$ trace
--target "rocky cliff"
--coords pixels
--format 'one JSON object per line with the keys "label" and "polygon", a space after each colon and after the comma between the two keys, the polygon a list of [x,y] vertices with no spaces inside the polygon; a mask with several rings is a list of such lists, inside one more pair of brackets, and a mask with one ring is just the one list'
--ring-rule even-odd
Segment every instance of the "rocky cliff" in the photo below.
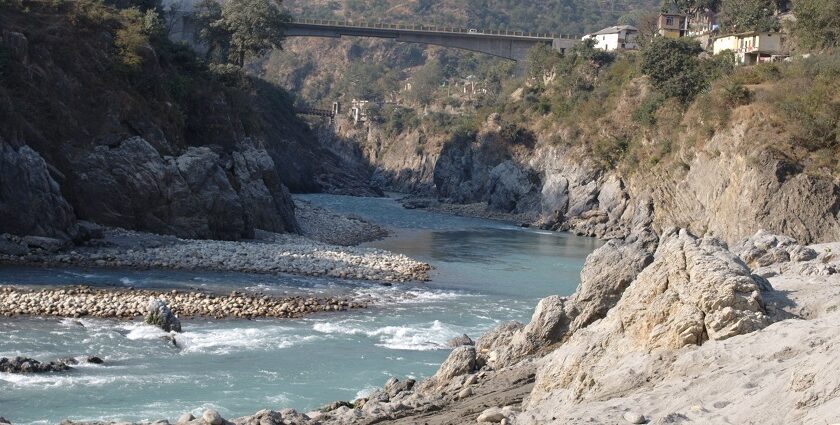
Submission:
{"label": "rocky cliff", "polygon": [[[155,36],[128,50],[118,44],[126,31],[137,31],[135,23],[115,9],[93,2],[4,4],[0,20],[0,164],[0,233],[72,238],[77,218],[108,225],[195,238],[239,239],[253,236],[255,229],[282,232],[299,232],[288,190],[364,193],[371,172],[359,162],[349,162],[321,144],[309,127],[295,116],[291,99],[283,90],[229,68],[212,68],[199,61],[191,51]],[[138,55],[139,64],[126,59],[127,53]]]}
{"label": "rocky cliff", "polygon": [[[347,137],[360,142],[365,159],[376,168],[377,183],[389,189],[429,195],[456,204],[484,203],[489,212],[514,213],[539,226],[607,239],[623,237],[647,227],[659,231],[672,225],[686,228],[698,234],[716,236],[731,244],[762,229],[788,235],[806,242],[831,241],[840,236],[840,187],[832,176],[806,169],[802,162],[778,149],[788,135],[769,119],[763,105],[747,105],[735,109],[725,126],[700,143],[679,142],[669,156],[658,163],[610,168],[598,163],[580,146],[556,141],[569,139],[568,129],[539,120],[522,124],[534,140],[510,137],[510,124],[502,114],[491,114],[475,135],[427,136],[429,129],[424,128],[386,138],[376,124],[368,124],[344,133]],[[688,129],[674,137],[694,140],[691,118],[687,117],[682,125]],[[624,110],[605,117],[606,122],[615,122]],[[591,129],[594,133],[610,131],[609,127]]]}

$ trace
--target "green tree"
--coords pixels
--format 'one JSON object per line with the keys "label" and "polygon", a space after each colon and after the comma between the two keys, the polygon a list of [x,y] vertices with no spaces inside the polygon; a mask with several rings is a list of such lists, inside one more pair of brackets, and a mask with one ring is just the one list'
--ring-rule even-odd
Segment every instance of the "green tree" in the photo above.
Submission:
{"label": "green tree", "polygon": [[646,47],[642,52],[641,68],[643,73],[648,76],[653,86],[664,96],[677,98],[686,104],[693,100],[707,85],[707,80],[698,56],[703,51],[698,42],[692,40],[678,39],[657,38]]}
{"label": "green tree", "polygon": [[136,8],[143,12],[150,10],[162,10],[162,2],[159,0],[106,0],[105,3],[113,6],[118,9]]}
{"label": "green tree", "polygon": [[281,11],[278,4],[271,0],[229,0],[222,5],[221,18],[224,29],[230,34],[229,59],[238,66],[243,68],[246,58],[263,55],[271,49],[280,48],[284,37],[284,28],[290,17],[285,13]]}
{"label": "green tree", "polygon": [[793,11],[797,18],[793,31],[800,45],[805,48],[810,49],[832,48],[840,45],[840,3],[836,0],[793,0]]}
{"label": "green tree", "polygon": [[229,55],[231,35],[226,26],[222,18],[222,6],[215,0],[202,0],[194,5],[194,20],[196,28],[195,35],[195,40],[203,45],[207,48],[206,55],[206,59],[220,63],[226,62]]}
{"label": "green tree", "polygon": [[706,10],[717,11],[720,5],[720,0],[664,0],[662,8],[664,12],[668,10],[673,6],[682,13],[691,16],[698,12]]}
{"label": "green tree", "polygon": [[526,60],[527,66],[528,77],[541,81],[543,77],[546,73],[556,72],[563,59],[561,54],[550,46],[544,44],[540,44],[529,50]]}
{"label": "green tree", "polygon": [[735,32],[758,31],[762,32],[778,30],[779,26],[778,21],[775,17],[776,5],[774,0],[722,0],[721,9],[721,22],[724,29]]}
{"label": "green tree", "polygon": [[151,53],[150,40],[156,37],[161,37],[164,29],[162,20],[155,10],[149,9],[144,12],[134,6],[120,11],[121,27],[116,30],[115,37],[115,44],[118,50],[118,57],[121,63],[129,69],[136,70],[143,63],[143,50],[148,49]]}
{"label": "green tree", "polygon": [[363,62],[353,62],[343,73],[341,79],[336,83],[335,91],[348,100],[353,99],[373,101],[377,101],[382,100],[383,93],[380,87],[379,81],[384,72],[384,67],[379,64],[371,64]]}
{"label": "green tree", "polygon": [[409,96],[422,105],[427,105],[433,101],[436,94],[444,79],[441,68],[437,61],[430,61],[422,68],[415,73],[412,79],[412,88]]}

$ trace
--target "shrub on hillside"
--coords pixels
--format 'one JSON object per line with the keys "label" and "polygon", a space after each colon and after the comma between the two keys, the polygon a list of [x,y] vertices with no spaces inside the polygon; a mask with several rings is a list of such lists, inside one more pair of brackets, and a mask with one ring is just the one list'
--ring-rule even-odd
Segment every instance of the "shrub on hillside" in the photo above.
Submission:
{"label": "shrub on hillside", "polygon": [[686,104],[690,103],[699,93],[707,87],[707,79],[698,57],[703,51],[698,42],[691,40],[658,38],[642,51],[641,71],[649,77],[652,84],[664,97],[674,97]]}
{"label": "shrub on hillside", "polygon": [[793,27],[795,36],[802,47],[809,49],[831,48],[840,46],[840,3],[836,0],[793,0],[793,11],[797,18]]}
{"label": "shrub on hillside", "polygon": [[71,3],[72,5],[70,12],[68,14],[69,19],[72,24],[79,27],[94,28],[99,28],[117,19],[117,12],[112,8],[108,6],[101,0],[78,0]]}
{"label": "shrub on hillside", "polygon": [[723,26],[727,31],[736,32],[757,31],[762,32],[778,30],[780,26],[778,20],[775,16],[776,6],[775,0],[722,0],[720,11],[721,11],[721,19]]}
{"label": "shrub on hillside", "polygon": [[116,30],[114,42],[118,50],[118,58],[121,64],[131,70],[137,70],[144,61],[143,50],[151,50],[150,39],[161,36],[163,32],[163,24],[157,12],[153,10],[143,12],[133,7],[119,11],[121,26]]}
{"label": "shrub on hillside", "polygon": [[387,113],[383,127],[386,134],[392,137],[420,126],[420,119],[412,108],[396,107]]}

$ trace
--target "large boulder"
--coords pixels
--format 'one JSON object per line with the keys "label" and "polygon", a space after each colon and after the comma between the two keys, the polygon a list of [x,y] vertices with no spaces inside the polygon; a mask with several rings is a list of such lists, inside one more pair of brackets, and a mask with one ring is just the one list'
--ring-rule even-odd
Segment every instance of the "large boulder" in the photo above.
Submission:
{"label": "large boulder", "polygon": [[434,375],[422,383],[421,390],[425,390],[443,387],[447,385],[455,378],[471,373],[475,370],[477,365],[476,356],[476,348],[473,346],[462,346],[454,349],[452,351]]}
{"label": "large boulder", "polygon": [[156,326],[167,332],[181,332],[181,324],[179,319],[174,314],[164,301],[156,298],[152,298],[149,303],[146,314],[144,319],[145,323]]}
{"label": "large boulder", "polygon": [[572,298],[575,318],[571,328],[576,329],[584,327],[597,320],[603,318],[606,314],[620,299],[625,290],[641,271],[653,261],[653,254],[656,249],[658,238],[647,230],[640,233],[636,233],[624,240],[611,240],[588,256],[581,272],[581,282]]}
{"label": "large boulder", "polygon": [[18,235],[29,235],[68,239],[69,231],[75,220],[73,209],[62,195],[58,184],[50,175],[47,164],[41,156],[28,146],[13,146],[0,139],[0,233],[10,233]]}

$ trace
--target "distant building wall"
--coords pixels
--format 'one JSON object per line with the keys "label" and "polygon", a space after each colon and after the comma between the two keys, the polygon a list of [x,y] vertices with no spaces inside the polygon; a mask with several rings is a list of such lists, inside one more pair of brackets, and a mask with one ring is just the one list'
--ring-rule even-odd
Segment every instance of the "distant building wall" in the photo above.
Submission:
{"label": "distant building wall", "polygon": [[637,31],[623,29],[612,33],[597,33],[589,35],[583,37],[583,40],[591,39],[595,41],[595,48],[606,51],[625,50],[637,49],[636,39]]}
{"label": "distant building wall", "polygon": [[750,33],[736,34],[719,37],[714,40],[713,45],[713,54],[719,54],[725,51],[731,51],[735,53],[740,63],[748,65],[788,55],[784,47],[785,37],[783,33],[762,33],[752,32]]}

